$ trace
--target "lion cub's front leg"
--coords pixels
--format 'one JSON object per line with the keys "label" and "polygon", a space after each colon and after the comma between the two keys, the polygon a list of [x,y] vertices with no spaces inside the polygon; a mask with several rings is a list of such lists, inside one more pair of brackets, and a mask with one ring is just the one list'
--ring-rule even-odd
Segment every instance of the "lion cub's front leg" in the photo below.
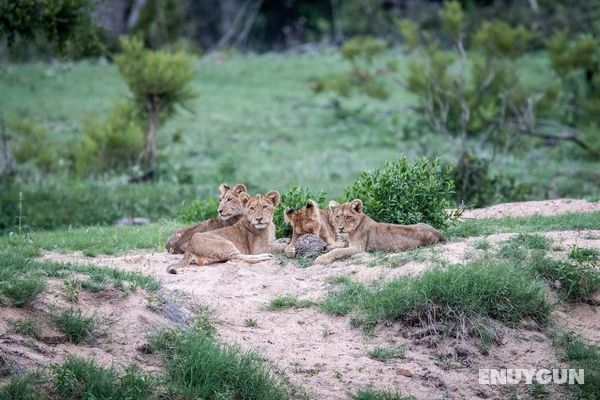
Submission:
{"label": "lion cub's front leg", "polygon": [[315,259],[315,264],[329,264],[335,260],[341,258],[351,256],[361,252],[360,248],[354,247],[346,247],[342,248],[336,248],[320,256]]}

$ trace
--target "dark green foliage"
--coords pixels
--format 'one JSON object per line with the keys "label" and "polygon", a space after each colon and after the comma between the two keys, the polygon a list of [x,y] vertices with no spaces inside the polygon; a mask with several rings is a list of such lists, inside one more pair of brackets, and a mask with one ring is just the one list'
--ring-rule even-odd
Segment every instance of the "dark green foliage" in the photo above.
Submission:
{"label": "dark green foliage", "polygon": [[192,199],[194,195],[191,187],[179,187],[175,185],[166,184],[158,191],[155,186],[148,184],[129,185],[110,182],[69,181],[68,183],[58,182],[40,183],[34,186],[0,183],[0,232],[15,230],[18,221],[20,192],[22,192],[22,199],[23,226],[29,229],[55,229],[60,227],[111,224],[119,218],[127,216],[142,216],[154,220],[164,217],[174,217],[177,210],[172,204],[180,204],[182,200]]}
{"label": "dark green foliage", "polygon": [[32,40],[40,37],[56,51],[60,53],[76,57],[100,54],[103,50],[98,37],[98,29],[92,22],[91,15],[94,2],[90,0],[30,0],[26,1],[0,1],[0,38],[6,38],[10,47],[14,44],[16,39]]}
{"label": "dark green foliage", "polygon": [[217,209],[219,205],[219,201],[215,198],[211,197],[206,198],[201,200],[197,199],[189,202],[182,202],[177,212],[177,219],[184,223],[194,223],[216,217],[217,213]]}
{"label": "dark green foliage", "polygon": [[142,372],[137,365],[132,364],[121,373],[113,368],[104,368],[98,365],[92,360],[70,357],[61,365],[57,365],[52,368],[55,388],[61,399],[68,400],[91,399],[115,399],[142,400],[155,398],[153,392],[154,384],[150,376]]}
{"label": "dark green foliage", "polygon": [[525,196],[526,187],[522,184],[517,184],[514,177],[503,175],[497,173],[493,174],[490,170],[491,162],[483,158],[479,158],[467,151],[462,154],[453,170],[453,177],[455,184],[455,198],[458,203],[464,202],[467,206],[481,207],[499,201],[513,201],[522,200]]}
{"label": "dark green foliage", "polygon": [[355,400],[409,400],[411,397],[404,396],[396,392],[387,391],[383,390],[379,390],[371,388],[365,388],[367,389],[362,389],[355,393],[350,393],[350,399]]}
{"label": "dark green foliage", "polygon": [[449,168],[441,164],[437,159],[429,160],[424,157],[411,163],[404,157],[397,161],[387,162],[384,168],[363,172],[358,179],[346,191],[346,199],[350,201],[355,198],[363,201],[365,214],[379,222],[406,224],[412,224],[421,222],[428,223],[438,228],[447,226],[452,219],[446,210],[452,208],[453,204],[449,200],[453,193],[454,187]]}
{"label": "dark green foliage", "polygon": [[42,400],[43,396],[39,390],[39,387],[31,376],[13,376],[10,381],[5,385],[0,387],[0,400]]}
{"label": "dark green foliage", "polygon": [[44,126],[29,118],[11,118],[7,120],[6,129],[8,133],[7,137],[9,141],[8,150],[18,165],[30,163],[42,170],[49,172],[53,171],[60,155],[55,145],[50,140],[48,131]]}
{"label": "dark green foliage", "polygon": [[586,248],[575,246],[573,246],[569,255],[569,259],[570,258],[579,262],[592,262],[597,261],[600,255],[600,250],[593,248]]}
{"label": "dark green foliage", "polygon": [[381,73],[381,69],[375,71],[373,64],[375,57],[383,53],[387,45],[384,41],[371,37],[363,37],[359,36],[348,40],[339,50],[341,56],[350,63],[351,67],[349,71],[337,74],[331,74],[323,78],[313,78],[311,81],[311,87],[315,93],[326,92],[333,92],[342,97],[347,97],[354,93],[363,94],[373,98],[384,100],[389,97],[389,93],[385,86],[377,75]]}
{"label": "dark green foliage", "polygon": [[572,389],[577,393],[578,399],[585,400],[598,400],[600,392],[600,372],[598,368],[600,364],[600,347],[586,343],[582,337],[571,332],[560,335],[557,339],[555,344],[561,348],[560,354],[561,358],[569,364],[569,368],[580,369],[584,369],[584,377],[585,383],[582,385],[574,385]]}
{"label": "dark green foliage", "polygon": [[76,344],[80,343],[92,335],[97,322],[95,318],[85,316],[80,309],[75,309],[71,308],[69,309],[65,309],[59,312],[54,316],[53,321],[59,330],[67,335],[70,341]]}
{"label": "dark green foliage", "polygon": [[[552,308],[545,298],[545,286],[542,282],[531,277],[528,271],[513,266],[509,263],[484,259],[475,261],[464,266],[453,266],[446,269],[437,268],[427,271],[419,277],[400,277],[388,282],[368,288],[363,287],[351,288],[349,284],[339,292],[331,294],[323,304],[326,311],[344,314],[354,309],[358,314],[354,319],[355,323],[368,327],[383,321],[400,321],[411,324],[418,324],[422,321],[472,324],[480,318],[492,318],[510,324],[515,324],[523,319],[530,318],[546,324]],[[468,333],[477,335],[477,326],[467,326]],[[346,305],[339,308],[333,307],[336,303]]]}
{"label": "dark green foliage", "polygon": [[151,341],[153,349],[160,351],[165,357],[167,375],[166,379],[167,389],[171,396],[180,396],[184,398],[200,398],[209,400],[226,398],[266,400],[277,399],[291,399],[296,397],[292,392],[292,388],[282,385],[271,369],[257,354],[217,343],[211,336],[189,329],[187,330],[174,330],[159,332]]}
{"label": "dark green foliage", "polygon": [[292,233],[292,226],[284,221],[284,213],[286,208],[298,209],[305,206],[310,198],[319,204],[319,207],[326,207],[325,201],[326,199],[326,192],[321,190],[320,192],[312,192],[306,187],[293,186],[286,192],[281,194],[281,198],[280,202],[276,208],[273,220],[276,227],[276,237],[289,237]]}

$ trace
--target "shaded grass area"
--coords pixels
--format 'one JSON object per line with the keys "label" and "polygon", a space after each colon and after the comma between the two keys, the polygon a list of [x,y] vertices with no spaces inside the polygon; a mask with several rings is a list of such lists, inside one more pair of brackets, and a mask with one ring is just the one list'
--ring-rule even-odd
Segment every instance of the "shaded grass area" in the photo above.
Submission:
{"label": "shaded grass area", "polygon": [[482,219],[462,221],[446,229],[445,234],[447,239],[452,240],[466,237],[481,236],[502,233],[511,233],[515,232],[528,233],[542,231],[578,230],[589,229],[599,229],[600,225],[600,212],[592,212],[590,213],[575,213],[547,216],[534,215],[525,217],[506,217],[494,219]]}
{"label": "shaded grass area", "polygon": [[121,254],[132,249],[163,249],[168,238],[179,224],[172,221],[132,227],[119,227],[115,226],[105,227],[98,226],[54,231],[37,232],[26,235],[8,235],[0,236],[0,251],[22,254],[29,257],[41,255],[42,250],[65,252],[81,251],[86,255],[92,257],[99,254]]}
{"label": "shaded grass area", "polygon": [[96,291],[113,284],[116,288],[126,291],[142,288],[149,290],[157,290],[160,285],[155,278],[137,273],[90,265],[85,265],[32,260],[20,255],[0,253],[0,305],[3,297],[9,299],[12,305],[19,306],[24,306],[45,288],[47,278],[64,278],[76,273],[85,276],[82,280],[82,287]]}
{"label": "shaded grass area", "polygon": [[544,325],[548,320],[552,307],[546,299],[546,288],[544,283],[531,277],[528,271],[515,267],[508,263],[497,260],[481,259],[465,265],[428,270],[418,277],[398,277],[388,282],[378,283],[368,286],[347,280],[341,282],[342,288],[326,297],[321,307],[326,312],[339,315],[346,315],[354,311],[353,323],[368,329],[381,322],[398,321],[415,325],[425,322],[434,324],[441,322],[466,326],[469,334],[478,334],[478,321],[483,318],[491,318],[512,325],[528,317]]}

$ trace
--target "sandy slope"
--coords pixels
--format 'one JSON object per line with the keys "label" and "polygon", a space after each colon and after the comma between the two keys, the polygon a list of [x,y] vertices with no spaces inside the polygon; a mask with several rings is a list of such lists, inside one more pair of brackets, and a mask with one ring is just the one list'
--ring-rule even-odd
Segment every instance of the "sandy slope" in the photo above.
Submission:
{"label": "sandy slope", "polygon": [[[470,238],[463,241],[444,244],[421,250],[419,256],[396,268],[383,265],[367,266],[375,257],[366,253],[328,266],[316,265],[303,269],[292,263],[281,265],[277,260],[253,265],[230,262],[203,267],[184,268],[179,275],[167,275],[166,267],[181,257],[158,252],[135,252],[122,256],[88,258],[80,254],[46,253],[44,259],[91,263],[154,275],[162,282],[164,293],[189,309],[198,304],[207,305],[216,310],[219,321],[217,328],[221,340],[258,350],[296,383],[302,384],[318,399],[347,399],[346,392],[370,385],[380,388],[396,388],[419,399],[441,398],[446,397],[456,399],[500,398],[509,391],[523,392],[528,389],[524,385],[517,388],[481,386],[477,382],[478,368],[545,368],[560,364],[548,338],[532,324],[525,324],[518,329],[497,326],[503,337],[501,345],[492,347],[488,355],[483,355],[471,340],[441,339],[435,335],[422,337],[422,329],[399,326],[378,327],[374,337],[365,336],[360,329],[351,328],[346,317],[333,317],[320,312],[317,308],[265,311],[265,304],[276,295],[291,293],[303,299],[319,300],[333,289],[327,278],[342,274],[349,275],[358,280],[388,279],[403,274],[416,274],[441,263],[456,263],[482,255],[473,246],[484,238]],[[115,344],[100,343],[91,349],[64,344],[53,345],[49,351],[54,361],[68,353],[98,354],[124,365],[129,358],[148,365],[152,369],[156,361],[134,350],[143,340],[141,333],[153,324],[162,325],[169,323],[147,309],[146,293],[139,292],[116,304],[94,304],[99,313],[110,315],[115,322],[110,331],[117,339]],[[583,304],[561,308],[555,314],[560,323],[579,330],[590,340],[600,344],[600,320],[597,307]],[[571,245],[600,248],[600,230],[584,231],[549,232],[543,233],[554,241],[553,256],[563,257]],[[383,363],[369,358],[366,353],[376,345],[384,346],[401,343],[409,349],[406,358]],[[471,215],[473,219],[485,215],[503,216],[512,210],[519,215],[532,204],[502,205],[502,214],[495,211]],[[573,202],[553,201],[554,212],[571,212]],[[507,233],[485,237],[493,245],[511,236]],[[256,319],[258,327],[245,327],[245,319]],[[578,211],[596,209],[599,203],[589,203]],[[25,349],[20,345],[19,352],[36,353],[36,349]],[[42,354],[40,359],[48,361],[48,357]]]}

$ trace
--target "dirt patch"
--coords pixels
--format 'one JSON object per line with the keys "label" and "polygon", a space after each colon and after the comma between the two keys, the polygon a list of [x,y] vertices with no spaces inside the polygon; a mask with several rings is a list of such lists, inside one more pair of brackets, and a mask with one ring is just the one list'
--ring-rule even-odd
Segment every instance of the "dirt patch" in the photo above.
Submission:
{"label": "dirt patch", "polygon": [[572,213],[584,213],[600,211],[600,202],[588,202],[587,200],[573,199],[556,199],[554,200],[532,201],[525,202],[507,203],[498,204],[490,207],[479,209],[467,210],[462,214],[462,218],[471,219],[498,218],[509,216],[522,216],[541,215],[545,216]]}
{"label": "dirt patch", "polygon": [[[166,267],[182,257],[161,253],[138,252],[126,255],[88,258],[80,254],[47,253],[43,258],[64,262],[82,262],[140,272],[158,277],[165,289],[185,297],[186,301],[207,305],[217,311],[218,333],[221,340],[259,351],[290,377],[293,382],[301,384],[320,399],[347,399],[347,393],[369,385],[380,388],[396,388],[419,399],[440,398],[501,398],[509,388],[482,386],[477,383],[478,368],[545,368],[559,364],[549,338],[534,327],[518,329],[500,328],[504,331],[502,344],[491,348],[489,355],[482,355],[472,341],[434,340],[434,344],[412,337],[414,329],[398,326],[378,328],[374,337],[366,337],[360,329],[351,328],[346,317],[329,317],[315,308],[267,311],[264,306],[275,296],[290,293],[302,299],[319,300],[334,288],[328,282],[329,278],[338,275],[349,275],[354,279],[365,282],[377,279],[390,279],[399,275],[416,275],[429,268],[451,264],[482,256],[485,251],[476,249],[478,241],[487,240],[494,247],[515,234],[498,234],[425,248],[413,253],[401,253],[397,268],[392,268],[381,256],[364,253],[328,266],[316,265],[303,269],[292,263],[282,264],[275,260],[252,265],[230,262],[202,267],[183,268],[178,275],[166,274]],[[600,231],[562,231],[542,233],[553,240],[555,253],[563,254],[574,244],[585,247],[600,247]],[[576,326],[589,339],[596,340],[600,327],[600,321],[589,306],[578,306],[557,315],[568,325],[572,319],[582,319]],[[383,362],[370,359],[366,353],[375,346],[385,346],[398,343],[409,348],[406,358]],[[135,313],[119,319],[137,319]],[[247,326],[250,319],[256,322],[256,327]]]}

